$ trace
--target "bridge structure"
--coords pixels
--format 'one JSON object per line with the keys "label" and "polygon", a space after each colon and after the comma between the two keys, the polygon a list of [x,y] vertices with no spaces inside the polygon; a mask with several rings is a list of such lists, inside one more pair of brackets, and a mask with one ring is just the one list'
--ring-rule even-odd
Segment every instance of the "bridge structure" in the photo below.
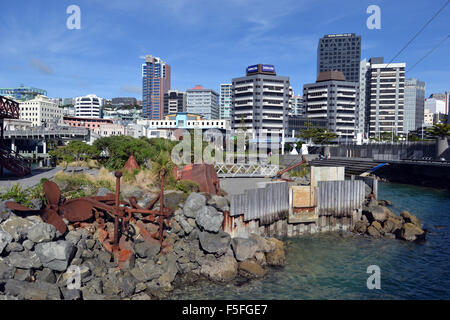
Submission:
{"label": "bridge structure", "polygon": [[245,177],[261,178],[264,177],[273,177],[278,173],[280,166],[275,164],[254,163],[256,164],[246,163],[233,163],[229,164],[223,163],[218,163],[214,165],[216,170],[218,177],[222,178]]}
{"label": "bridge structure", "polygon": [[19,104],[12,100],[2,96],[0,96],[0,174],[3,175],[3,168],[5,168],[12,172],[18,176],[23,176],[27,175],[31,173],[31,164],[28,160],[21,156],[16,152],[6,147],[4,143],[4,119],[19,119]]}

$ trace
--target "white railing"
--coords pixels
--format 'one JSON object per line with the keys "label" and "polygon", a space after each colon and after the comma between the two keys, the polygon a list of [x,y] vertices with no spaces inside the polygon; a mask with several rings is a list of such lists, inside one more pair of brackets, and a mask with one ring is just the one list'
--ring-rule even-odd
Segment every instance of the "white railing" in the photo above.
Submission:
{"label": "white railing", "polygon": [[219,177],[268,177],[276,175],[279,170],[279,165],[259,164],[246,164],[242,163],[242,164],[236,163],[238,164],[215,164],[215,168],[217,173]]}

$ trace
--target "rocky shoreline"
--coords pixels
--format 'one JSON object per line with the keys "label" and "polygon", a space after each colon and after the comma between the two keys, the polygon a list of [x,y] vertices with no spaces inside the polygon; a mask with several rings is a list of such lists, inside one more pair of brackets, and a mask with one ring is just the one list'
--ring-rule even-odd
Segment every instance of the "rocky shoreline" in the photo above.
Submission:
{"label": "rocky shoreline", "polygon": [[[184,203],[182,194],[175,192],[168,192],[167,201],[175,210],[163,247],[154,239],[144,239],[144,235],[155,231],[152,224],[142,225],[133,226],[134,232],[130,241],[134,255],[118,269],[115,257],[103,247],[95,221],[74,226],[68,224],[68,232],[62,236],[54,226],[43,222],[41,218],[35,215],[21,216],[12,212],[0,202],[0,300],[111,300],[115,299],[134,300],[166,299],[176,286],[188,285],[202,278],[217,282],[226,283],[239,278],[250,279],[263,277],[273,267],[283,266],[285,262],[285,249],[282,241],[275,239],[252,235],[248,238],[231,238],[229,234],[222,231],[223,212],[229,209],[229,203],[225,197],[196,193],[191,193]],[[74,280],[74,269],[78,270],[80,287],[73,288]]]}
{"label": "rocky shoreline", "polygon": [[419,219],[407,211],[400,212],[400,216],[395,215],[387,206],[393,205],[390,201],[384,200],[378,201],[371,197],[364,206],[362,212],[361,219],[355,223],[353,230],[354,233],[370,236],[376,238],[382,238],[399,239],[409,241],[425,240],[426,231],[422,229],[422,225]]}

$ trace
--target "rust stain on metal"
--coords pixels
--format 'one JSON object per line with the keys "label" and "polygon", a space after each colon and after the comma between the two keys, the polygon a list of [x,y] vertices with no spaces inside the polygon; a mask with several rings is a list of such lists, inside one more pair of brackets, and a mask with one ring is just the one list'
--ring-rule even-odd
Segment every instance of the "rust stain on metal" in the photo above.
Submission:
{"label": "rust stain on metal", "polygon": [[179,180],[190,180],[196,182],[199,186],[201,192],[205,192],[216,195],[220,193],[220,185],[218,176],[214,166],[204,163],[202,164],[191,164],[184,166],[181,170],[175,167],[174,172],[174,176]]}
{"label": "rust stain on metal", "polygon": [[[33,210],[15,202],[7,202],[5,205],[12,210],[25,213],[39,214],[44,221],[55,226],[57,230],[63,234],[67,232],[67,226],[63,219],[76,228],[85,228],[97,233],[97,237],[107,251],[113,253],[120,268],[134,253],[130,241],[130,225],[138,226],[145,242],[159,241],[162,249],[167,246],[164,242],[167,233],[165,229],[170,227],[170,219],[174,211],[164,206],[164,170],[160,171],[161,187],[159,195],[148,204],[144,209],[137,204],[136,198],[130,197],[129,202],[120,200],[120,179],[123,173],[119,171],[115,172],[116,182],[116,192],[103,196],[84,197],[75,199],[67,200],[61,197],[61,192],[57,184],[51,181],[45,181],[43,187],[46,199],[46,206],[39,210]],[[147,229],[148,224],[153,224],[154,232],[150,233]],[[158,210],[151,209],[159,200],[160,206]],[[139,213],[139,217],[134,215]]]}

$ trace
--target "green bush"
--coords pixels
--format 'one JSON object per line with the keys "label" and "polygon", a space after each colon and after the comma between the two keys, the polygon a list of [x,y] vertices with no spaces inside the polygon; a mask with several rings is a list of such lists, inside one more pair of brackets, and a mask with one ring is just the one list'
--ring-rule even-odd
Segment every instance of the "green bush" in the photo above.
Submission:
{"label": "green bush", "polygon": [[25,206],[28,206],[32,205],[29,195],[29,189],[27,188],[23,188],[18,184],[14,184],[7,192],[1,195],[1,199],[3,200],[14,199],[14,201],[21,204]]}
{"label": "green bush", "polygon": [[182,191],[187,194],[189,194],[192,192],[198,192],[200,191],[200,187],[199,184],[193,181],[189,180],[181,180],[176,182],[176,189]]}

